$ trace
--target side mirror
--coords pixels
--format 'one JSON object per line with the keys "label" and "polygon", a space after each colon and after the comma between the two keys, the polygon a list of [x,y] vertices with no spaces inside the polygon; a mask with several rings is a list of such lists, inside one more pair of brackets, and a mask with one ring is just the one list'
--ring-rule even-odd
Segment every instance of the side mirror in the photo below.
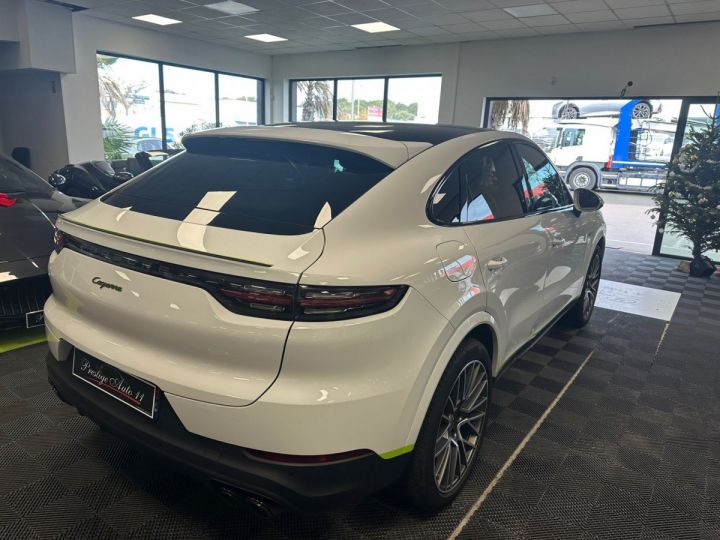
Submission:
{"label": "side mirror", "polygon": [[66,177],[56,172],[54,172],[49,176],[48,181],[53,187],[58,188],[64,185],[67,181]]}
{"label": "side mirror", "polygon": [[603,199],[598,194],[591,190],[583,188],[576,188],[573,193],[573,201],[575,210],[577,213],[598,211],[603,207],[604,203]]}

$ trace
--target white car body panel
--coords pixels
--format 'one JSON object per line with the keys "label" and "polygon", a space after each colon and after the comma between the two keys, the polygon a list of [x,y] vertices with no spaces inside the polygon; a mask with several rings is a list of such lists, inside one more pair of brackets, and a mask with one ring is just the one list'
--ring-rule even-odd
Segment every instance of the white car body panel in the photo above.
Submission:
{"label": "white car body panel", "polygon": [[[494,336],[492,375],[497,375],[514,353],[535,336],[579,295],[590,256],[605,232],[600,213],[553,212],[519,219],[456,227],[437,226],[427,218],[427,201],[443,174],[466,152],[498,139],[527,141],[518,135],[488,131],[461,136],[436,145],[398,142],[355,134],[294,127],[256,127],[212,131],[210,137],[248,137],[300,141],[357,151],[398,168],[319,230],[296,236],[273,236],[214,228],[195,215],[182,222],[149,216],[96,201],[69,215],[58,225],[65,233],[123,252],[220,273],[284,283],[323,286],[405,285],[410,288],[401,303],[385,313],[343,321],[297,322],[241,316],[227,310],[202,289],[127,270],[65,249],[51,259],[50,274],[56,292],[45,308],[51,353],[58,359],[66,358],[70,344],[160,387],[185,428],[193,433],[238,446],[287,454],[310,455],[369,449],[381,455],[413,446],[437,383],[458,345],[480,324],[490,327]],[[128,290],[122,293],[92,287],[94,276],[107,276]],[[487,263],[500,256],[509,259],[504,269],[488,270]]]}
{"label": "white car body panel", "polygon": [[[230,313],[202,289],[120,268],[68,250],[64,250],[50,260],[51,281],[55,292],[45,306],[49,327],[55,335],[101,360],[142,379],[152,382],[167,392],[214,403],[239,406],[253,402],[272,384],[280,368],[284,343],[291,325],[290,321],[268,320],[259,326],[255,318]],[[91,281],[96,277],[122,285],[123,292],[95,287]]]}
{"label": "white car body panel", "polygon": [[[417,293],[411,289],[406,298],[393,311],[356,320],[325,323],[295,323],[289,339],[283,360],[282,375],[257,402],[248,407],[224,407],[171,395],[167,397],[187,429],[194,433],[240,446],[281,453],[307,455],[332,453],[367,448],[381,455],[412,443],[416,435],[410,431],[424,388],[410,382],[427,380],[445,343],[452,333],[452,326]],[[427,333],[419,337],[415,330],[421,324]],[[398,347],[388,348],[387,343],[397,341]],[[319,342],[324,354],[317,354]]]}

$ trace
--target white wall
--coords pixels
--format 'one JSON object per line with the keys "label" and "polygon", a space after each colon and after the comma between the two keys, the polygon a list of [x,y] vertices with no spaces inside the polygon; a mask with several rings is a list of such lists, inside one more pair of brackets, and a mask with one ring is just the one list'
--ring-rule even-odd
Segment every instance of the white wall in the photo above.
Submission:
{"label": "white wall", "polygon": [[2,13],[2,17],[0,17],[0,41],[19,41],[19,35],[17,20],[17,6],[15,0],[0,0],[0,13]]}
{"label": "white wall", "polygon": [[72,16],[69,10],[60,6],[31,0],[0,0],[0,41],[4,42],[0,50],[0,70],[27,69],[44,69],[61,72],[74,70],[74,53],[72,45]]}
{"label": "white wall", "polygon": [[549,36],[518,40],[491,41],[462,44],[455,117],[459,124],[480,125],[483,97],[616,97],[628,80],[635,82],[628,95],[660,97],[695,95],[703,96],[714,95],[720,90],[720,81],[717,72],[717,51],[720,46],[720,23],[647,28],[630,31]]}
{"label": "white wall", "polygon": [[[227,47],[218,46],[205,42],[90,17],[78,13],[73,16],[76,59],[76,72],[62,76],[64,106],[68,137],[68,154],[71,162],[79,162],[94,159],[103,159],[102,139],[96,58],[96,51],[100,51],[132,56],[153,60],[157,60],[269,79],[271,75],[271,58]],[[270,118],[268,109],[266,117]]]}
{"label": "white wall", "polygon": [[68,162],[67,143],[60,80],[58,73],[29,70],[0,73],[0,124],[2,152],[9,155],[14,147],[28,147],[31,152],[32,167],[37,173],[46,178],[50,173]]}
{"label": "white wall", "polygon": [[273,57],[273,121],[288,121],[288,80],[292,78],[407,74],[418,73],[443,73],[443,83],[439,121],[474,126],[481,126],[485,97],[615,97],[629,79],[635,83],[628,95],[671,96],[698,95],[715,95],[720,89],[720,80],[717,74],[717,51],[720,46],[720,23],[647,28],[628,31],[556,35],[517,39],[491,40],[427,47],[402,47]]}

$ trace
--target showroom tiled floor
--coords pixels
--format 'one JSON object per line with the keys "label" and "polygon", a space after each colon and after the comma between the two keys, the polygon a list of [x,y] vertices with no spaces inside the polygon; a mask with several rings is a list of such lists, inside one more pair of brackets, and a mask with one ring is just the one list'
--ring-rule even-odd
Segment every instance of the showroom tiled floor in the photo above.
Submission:
{"label": "showroom tiled floor", "polygon": [[228,507],[211,491],[106,433],[57,400],[47,384],[44,366],[44,344],[0,355],[0,538],[69,538],[114,537],[191,538],[210,537],[257,538],[447,538],[590,352],[595,351],[583,370],[462,531],[461,538],[720,538],[720,278],[694,279],[675,271],[676,261],[607,250],[603,279],[682,293],[669,327],[662,321],[598,308],[589,327],[577,332],[558,326],[509,370],[496,384],[490,422],[478,465],[468,485],[454,505],[434,517],[422,517],[409,510],[388,493],[374,497],[351,509],[309,517],[287,515],[273,522]]}

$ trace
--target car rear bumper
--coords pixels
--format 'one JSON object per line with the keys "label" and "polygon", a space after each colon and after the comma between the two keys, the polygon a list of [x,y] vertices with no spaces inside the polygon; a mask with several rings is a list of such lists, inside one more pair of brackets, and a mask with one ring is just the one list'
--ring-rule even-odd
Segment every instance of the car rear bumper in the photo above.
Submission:
{"label": "car rear bumper", "polygon": [[70,361],[58,361],[49,353],[46,360],[49,381],[62,400],[76,407],[78,411],[109,431],[131,442],[146,448],[227,493],[231,492],[241,498],[265,501],[267,505],[302,512],[312,512],[352,503],[392,483],[400,478],[410,458],[410,453],[390,459],[384,459],[374,453],[358,458],[333,463],[317,465],[275,463],[254,457],[246,449],[193,434],[185,429],[164,395],[160,393],[158,410],[154,419],[147,418],[105,394],[95,390],[72,375]]}

